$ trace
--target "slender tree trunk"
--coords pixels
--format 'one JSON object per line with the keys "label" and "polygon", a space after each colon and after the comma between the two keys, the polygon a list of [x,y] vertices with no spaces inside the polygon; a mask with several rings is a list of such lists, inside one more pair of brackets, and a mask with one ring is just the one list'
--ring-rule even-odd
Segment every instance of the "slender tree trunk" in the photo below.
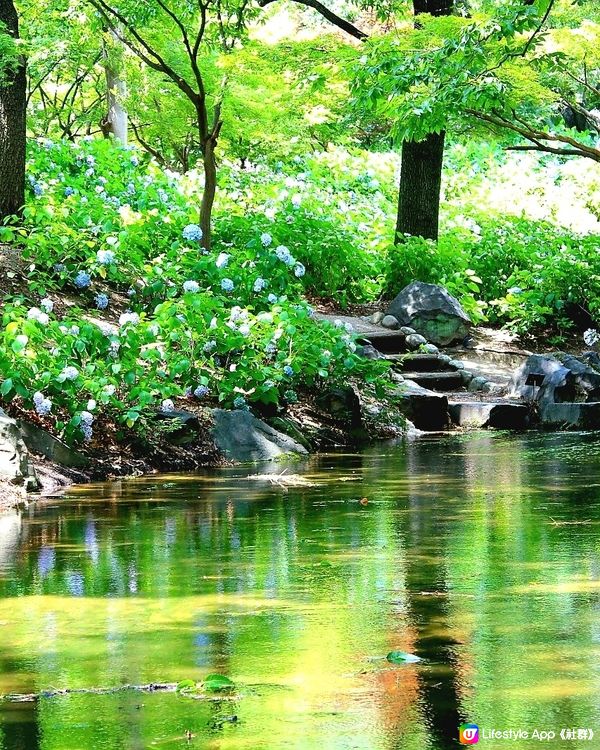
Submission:
{"label": "slender tree trunk", "polygon": [[203,234],[202,244],[206,250],[210,250],[211,246],[211,223],[212,211],[215,198],[217,182],[217,174],[214,150],[215,145],[213,140],[209,138],[205,144],[203,156],[203,165],[205,182],[201,206],[200,224]]}
{"label": "slender tree trunk", "polygon": [[[104,124],[103,131],[105,135],[112,134],[123,146],[127,146],[128,140],[128,116],[123,104],[127,93],[126,84],[122,77],[121,66],[119,62],[119,55],[111,54],[105,42],[104,48],[105,70],[107,93],[107,113]],[[114,45],[123,45],[112,31],[111,36]]]}
{"label": "slender tree trunk", "polygon": [[[26,58],[21,57],[16,72],[7,72],[0,84],[0,222],[6,217],[20,212],[24,204],[26,129]],[[0,19],[5,25],[10,35],[18,40],[18,16],[12,0],[0,0]]]}
{"label": "slender tree trunk", "polygon": [[437,240],[438,234],[441,181],[444,151],[445,132],[438,134],[430,133],[424,141],[405,141],[402,146],[402,161],[399,191],[398,210],[396,230],[396,244],[401,243],[404,233],[429,239]]}
{"label": "slender tree trunk", "polygon": [[[402,146],[402,155],[395,243],[401,243],[405,234],[415,235],[434,240],[438,240],[440,197],[445,135],[432,133],[422,141],[405,141]],[[413,0],[414,14],[429,13],[435,16],[450,15],[453,10],[454,0]]]}

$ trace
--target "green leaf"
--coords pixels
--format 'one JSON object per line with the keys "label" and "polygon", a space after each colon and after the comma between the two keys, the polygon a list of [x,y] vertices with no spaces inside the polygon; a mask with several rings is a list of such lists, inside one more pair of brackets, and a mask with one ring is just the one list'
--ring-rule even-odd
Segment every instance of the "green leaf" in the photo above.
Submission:
{"label": "green leaf", "polygon": [[209,692],[224,692],[233,691],[235,688],[235,683],[227,677],[223,675],[215,673],[206,676],[203,683],[204,689]]}
{"label": "green leaf", "polygon": [[176,687],[177,692],[187,691],[196,689],[197,684],[194,680],[186,679],[179,682]]}
{"label": "green leaf", "polygon": [[7,378],[7,379],[3,381],[1,386],[0,387],[0,393],[4,396],[8,395],[8,394],[12,389],[13,385],[13,381],[12,378]]}
{"label": "green leaf", "polygon": [[408,653],[400,651],[390,651],[386,657],[387,661],[394,664],[409,663],[414,663],[422,661],[419,657],[413,654]]}

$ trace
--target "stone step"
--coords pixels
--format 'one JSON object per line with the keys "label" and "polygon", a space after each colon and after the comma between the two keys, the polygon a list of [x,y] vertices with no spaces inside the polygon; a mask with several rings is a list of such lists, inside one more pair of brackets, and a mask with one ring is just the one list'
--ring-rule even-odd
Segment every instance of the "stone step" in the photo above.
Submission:
{"label": "stone step", "polygon": [[403,372],[402,375],[406,380],[410,380],[425,388],[432,390],[443,391],[453,391],[460,390],[463,386],[463,378],[458,370],[454,372]]}
{"label": "stone step", "polygon": [[505,429],[520,430],[525,429],[529,426],[530,418],[530,410],[526,404],[499,400],[491,401],[449,402],[449,409],[450,418],[455,425],[462,427],[486,427],[498,429]]}
{"label": "stone step", "polygon": [[450,364],[447,358],[438,354],[430,354],[413,353],[409,354],[388,354],[385,358],[393,362],[395,370],[399,372],[407,371],[412,372],[456,372],[456,368]]}
{"label": "stone step", "polygon": [[543,426],[559,429],[568,429],[595,430],[600,429],[600,402],[560,402],[556,403],[546,403],[540,405],[540,421]]}
{"label": "stone step", "polygon": [[377,331],[371,331],[366,334],[360,333],[360,337],[357,342],[361,344],[369,343],[379,351],[384,354],[396,354],[406,352],[406,336],[399,331],[392,331],[384,329]]}
{"label": "stone step", "polygon": [[401,412],[419,429],[425,431],[439,431],[449,427],[448,400],[445,395],[424,388],[413,382],[406,381],[398,386],[394,393],[396,404]]}

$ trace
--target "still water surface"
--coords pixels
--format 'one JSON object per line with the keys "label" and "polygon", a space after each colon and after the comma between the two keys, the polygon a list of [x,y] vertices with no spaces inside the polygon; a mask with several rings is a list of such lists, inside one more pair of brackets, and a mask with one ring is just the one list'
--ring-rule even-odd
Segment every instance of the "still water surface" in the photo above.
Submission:
{"label": "still water surface", "polygon": [[[73,695],[20,704],[0,703],[0,750],[101,750],[163,748],[366,750],[441,750],[458,747],[457,726],[468,720],[485,729],[594,729],[597,739],[546,743],[480,739],[481,748],[600,748],[600,439],[587,435],[536,435],[518,437],[476,432],[468,436],[421,440],[397,447],[380,447],[361,454],[314,457],[291,467],[315,485],[288,489],[247,478],[248,469],[238,468],[200,475],[155,477],[86,487],[0,525],[0,693],[35,692],[51,688],[80,688],[201,678],[214,671],[230,676],[239,688],[236,701],[208,702],[170,694]],[[422,656],[422,663],[394,666],[381,659],[392,649]]]}

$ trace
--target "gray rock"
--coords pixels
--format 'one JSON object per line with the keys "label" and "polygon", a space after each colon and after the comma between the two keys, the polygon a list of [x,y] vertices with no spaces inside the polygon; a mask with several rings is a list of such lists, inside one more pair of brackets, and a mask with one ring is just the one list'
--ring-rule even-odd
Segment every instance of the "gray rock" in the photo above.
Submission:
{"label": "gray rock", "polygon": [[462,370],[466,367],[465,366],[463,362],[459,360],[451,360],[449,364],[455,369],[458,370]]}
{"label": "gray rock", "polygon": [[433,344],[429,343],[428,343],[423,346],[423,351],[430,354],[434,354],[439,352],[439,348]]}
{"label": "gray rock", "polygon": [[545,402],[540,405],[540,422],[546,427],[560,429],[597,430],[600,429],[600,402],[576,403],[569,402],[557,403]]}
{"label": "gray rock", "polygon": [[20,421],[19,428],[26,446],[33,453],[39,454],[60,465],[72,468],[84,468],[89,465],[89,461],[87,457],[74,450],[41,428],[28,422]]}
{"label": "gray rock", "polygon": [[400,331],[402,333],[406,336],[417,334],[417,332],[415,329],[408,326],[401,326]]}
{"label": "gray rock", "polygon": [[383,327],[391,330],[395,330],[399,328],[399,321],[392,315],[387,314],[383,317],[381,321],[382,328]]}
{"label": "gray rock", "polygon": [[529,424],[529,408],[524,404],[503,401],[495,403],[474,402],[450,403],[449,408],[450,417],[455,424],[462,427],[487,427],[499,429],[508,429],[521,430],[526,428]]}
{"label": "gray rock", "polygon": [[422,335],[418,334],[411,334],[406,337],[406,346],[411,350],[419,349],[418,348],[427,344],[429,342]]}
{"label": "gray rock", "polygon": [[363,345],[358,345],[356,350],[356,354],[363,357],[368,359],[375,360],[384,358],[382,354],[373,346],[370,344],[365,344]]}
{"label": "gray rock", "polygon": [[468,385],[468,391],[471,392],[485,391],[488,387],[488,382],[486,378],[481,376],[478,376],[471,379]]}
{"label": "gray rock", "polygon": [[381,324],[385,316],[384,312],[378,311],[374,313],[369,317],[369,321],[375,325],[377,325]]}
{"label": "gray rock", "polygon": [[411,327],[437,345],[447,345],[455,341],[462,341],[468,333],[472,323],[458,302],[446,289],[438,285],[414,281],[404,288],[392,302],[386,313],[395,316],[402,325]]}
{"label": "gray rock", "polygon": [[28,451],[16,421],[6,416],[0,416],[0,477],[18,485],[22,485],[30,492],[40,487],[30,460]]}
{"label": "gray rock", "polygon": [[600,374],[588,364],[571,355],[558,353],[553,355],[531,355],[514,374],[510,386],[510,395],[544,404],[575,402],[600,402]]}
{"label": "gray rock", "polygon": [[471,372],[464,369],[459,371],[464,385],[468,386],[471,381],[475,376]]}
{"label": "gray rock", "polygon": [[252,415],[249,411],[241,410],[228,411],[219,409],[214,409],[213,414],[215,425],[211,432],[215,445],[229,459],[240,462],[249,462],[271,460],[290,454],[307,454],[306,449],[301,444]]}

